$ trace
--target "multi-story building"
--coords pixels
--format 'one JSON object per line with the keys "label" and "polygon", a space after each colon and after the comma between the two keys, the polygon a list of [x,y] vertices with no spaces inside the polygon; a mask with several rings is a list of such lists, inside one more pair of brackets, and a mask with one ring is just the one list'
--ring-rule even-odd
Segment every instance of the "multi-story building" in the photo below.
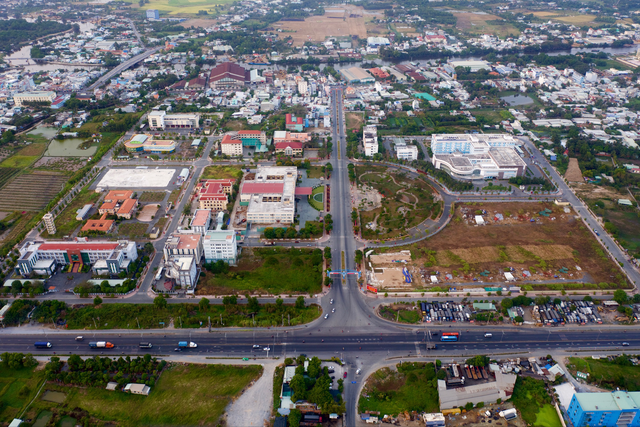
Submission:
{"label": "multi-story building", "polygon": [[277,142],[275,145],[275,153],[279,154],[283,154],[289,156],[299,157],[303,155],[303,144],[299,142],[288,141],[286,142]]}
{"label": "multi-story building", "polygon": [[225,135],[220,143],[220,147],[222,154],[233,156],[241,156],[243,153],[242,147],[243,143],[240,139],[234,139],[229,135]]}
{"label": "multi-story building", "polygon": [[311,136],[307,133],[295,133],[287,131],[274,131],[274,143],[283,142],[293,141],[297,142],[306,143],[311,141]]}
{"label": "multi-story building", "polygon": [[167,112],[163,110],[154,110],[148,114],[148,123],[151,130],[159,130],[183,128],[187,129],[198,128],[200,116],[198,114],[186,113],[167,114]]}
{"label": "multi-story building", "polygon": [[165,261],[169,260],[170,256],[191,256],[195,258],[196,265],[201,260],[203,251],[202,246],[202,234],[183,230],[175,232],[170,236],[168,238],[163,249]]}
{"label": "multi-story building", "polygon": [[414,145],[402,145],[395,147],[396,151],[396,155],[398,159],[406,160],[411,161],[418,159],[418,147]]}
{"label": "multi-story building", "polygon": [[146,15],[147,19],[153,19],[158,20],[159,18],[159,11],[155,9],[149,9],[146,11]]}
{"label": "multi-story building", "polygon": [[288,224],[293,223],[295,215],[295,191],[297,176],[297,167],[263,167],[259,166],[255,175],[255,179],[250,181],[245,180],[240,192],[240,204],[247,206],[247,221],[260,224],[273,224],[277,223]]}
{"label": "multi-story building", "polygon": [[431,150],[433,154],[450,154],[456,152],[463,154],[478,154],[485,153],[488,148],[515,148],[523,143],[512,135],[504,134],[432,134]]}
{"label": "multi-story building", "polygon": [[125,149],[130,153],[138,153],[142,152],[154,154],[166,154],[175,152],[177,144],[175,140],[162,140],[154,139],[152,135],[148,134],[136,134],[129,140],[124,143]]}
{"label": "multi-story building", "polygon": [[209,229],[211,221],[211,209],[197,209],[194,214],[193,218],[190,225],[192,231],[202,234],[204,236]]}
{"label": "multi-story building", "polygon": [[226,230],[212,230],[206,232],[204,236],[203,246],[204,252],[205,262],[211,262],[219,260],[223,260],[229,264],[235,265],[237,260],[237,249],[236,236],[234,231]]}
{"label": "multi-story building", "polygon": [[230,195],[235,181],[230,179],[220,179],[218,180],[203,180],[196,186],[196,192],[199,203],[199,209],[204,209],[214,211],[221,211],[227,209],[228,195]]}
{"label": "multi-story building", "polygon": [[56,228],[53,215],[50,213],[48,213],[43,216],[43,221],[47,231],[50,234],[55,234],[56,232]]}
{"label": "multi-story building", "polygon": [[608,393],[595,392],[593,393],[574,393],[567,411],[569,417],[574,427],[613,427],[617,426],[634,427],[640,427],[640,392],[615,391]]}
{"label": "multi-story building", "polygon": [[51,265],[60,264],[60,265],[77,264],[78,268],[74,267],[75,272],[83,265],[93,265],[94,271],[115,274],[127,269],[130,263],[137,259],[136,243],[124,240],[118,242],[98,241],[89,241],[85,238],[76,238],[75,241],[54,242],[38,241],[27,242],[20,250],[20,257],[16,264],[16,271],[23,276],[29,276],[32,272],[51,268]]}
{"label": "multi-story building", "polygon": [[22,107],[25,102],[43,102],[52,103],[56,98],[56,93],[52,91],[34,91],[30,92],[17,93],[13,95],[13,99],[16,107]]}
{"label": "multi-story building", "polygon": [[363,131],[363,143],[365,154],[366,156],[371,157],[378,152],[378,148],[377,127],[374,125],[365,125]]}
{"label": "multi-story building", "polygon": [[[137,200],[130,198],[133,196],[133,192],[128,190],[114,190],[116,191],[111,191],[104,197],[104,203],[100,206],[99,211],[100,214],[108,214],[115,215],[121,213],[125,218],[128,214],[129,220],[137,205]],[[120,209],[126,204],[126,208],[120,212]]]}
{"label": "multi-story building", "polygon": [[250,72],[239,65],[229,62],[225,62],[214,67],[211,71],[209,77],[209,84],[212,89],[236,89],[244,87],[250,80]]}
{"label": "multi-story building", "polygon": [[285,119],[285,126],[286,130],[288,130],[298,132],[302,132],[302,131],[304,127],[304,123],[303,118],[299,117],[296,117],[291,114],[286,114]]}
{"label": "multi-story building", "polygon": [[171,255],[165,264],[166,272],[166,277],[170,278],[175,280],[176,285],[184,289],[193,289],[196,284],[198,275],[197,262],[193,256],[183,256]]}

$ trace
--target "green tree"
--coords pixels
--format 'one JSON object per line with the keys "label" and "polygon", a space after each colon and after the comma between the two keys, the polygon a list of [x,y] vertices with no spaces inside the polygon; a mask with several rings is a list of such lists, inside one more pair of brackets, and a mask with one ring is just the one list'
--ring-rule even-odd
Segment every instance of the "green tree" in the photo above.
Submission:
{"label": "green tree", "polygon": [[167,306],[167,302],[163,295],[160,295],[154,298],[154,306],[159,309],[165,309]]}
{"label": "green tree", "polygon": [[101,297],[100,296],[96,296],[93,301],[94,305],[96,306],[100,305],[103,301]]}
{"label": "green tree", "polygon": [[203,297],[198,303],[200,311],[206,312],[209,308],[210,303],[208,299]]}
{"label": "green tree", "polygon": [[613,299],[619,304],[626,304],[629,298],[625,291],[621,289],[619,289],[614,292]]}
{"label": "green tree", "polygon": [[300,423],[302,419],[302,413],[297,409],[292,409],[288,417],[288,425],[291,427],[299,427]]}
{"label": "green tree", "polygon": [[299,296],[296,300],[295,304],[295,308],[298,309],[304,309],[305,305],[305,301],[303,296]]}
{"label": "green tree", "polygon": [[235,295],[229,295],[231,296],[227,296],[223,297],[223,304],[226,305],[237,305],[237,296]]}

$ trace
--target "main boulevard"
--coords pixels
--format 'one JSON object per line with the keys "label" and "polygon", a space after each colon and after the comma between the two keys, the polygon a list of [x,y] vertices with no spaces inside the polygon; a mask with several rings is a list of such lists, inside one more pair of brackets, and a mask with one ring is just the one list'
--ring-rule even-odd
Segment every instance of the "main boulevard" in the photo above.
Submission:
{"label": "main boulevard", "polygon": [[[355,275],[336,276],[329,292],[320,298],[312,299],[322,307],[323,316],[307,325],[266,329],[175,329],[140,331],[70,331],[25,327],[0,329],[0,350],[15,352],[29,352],[44,355],[94,354],[105,355],[139,354],[147,352],[160,357],[174,356],[178,341],[195,341],[199,347],[178,353],[183,357],[190,355],[217,358],[238,358],[293,357],[302,354],[324,358],[337,357],[344,360],[348,375],[345,384],[345,399],[347,403],[346,425],[355,426],[357,397],[362,387],[362,380],[385,360],[406,360],[410,358],[439,358],[446,361],[478,354],[548,353],[559,354],[596,354],[603,351],[622,349],[622,341],[630,345],[624,349],[638,349],[640,345],[640,332],[634,327],[599,325],[550,328],[481,326],[458,323],[444,324],[398,325],[379,318],[374,313],[374,306],[382,302],[365,296],[360,289]],[[334,221],[334,228],[328,242],[332,250],[333,270],[355,270],[354,251],[363,245],[357,242],[352,229],[350,195],[342,87],[336,87],[331,91],[332,107],[331,114],[333,149],[332,160],[334,171],[329,182],[331,189],[331,211]],[[209,142],[202,159],[194,163],[193,175],[175,212],[181,212],[204,166],[210,163],[208,159],[213,141]],[[567,187],[556,176],[556,182],[560,182],[563,195],[601,236],[607,236]],[[153,275],[148,274],[136,296],[118,302],[151,302],[152,295],[148,293]],[[614,250],[613,256],[623,262],[625,271],[635,280],[639,275],[614,244],[608,246]],[[460,342],[440,343],[439,336],[442,331],[460,332]],[[90,350],[87,341],[114,342],[114,349]],[[48,350],[34,350],[34,341],[50,341],[54,346]],[[137,345],[143,341],[153,343],[153,349],[141,350]],[[172,219],[168,230],[175,230],[180,220],[179,214]],[[153,243],[161,254],[164,238]],[[445,203],[449,207],[457,198],[448,195]],[[437,343],[437,350],[427,350],[428,342]],[[150,270],[161,261],[158,255],[153,261]],[[76,335],[84,335],[84,342],[75,341]],[[492,332],[492,339],[484,338],[484,332]],[[172,298],[169,302],[186,301]],[[531,151],[539,154],[535,148],[529,147]],[[330,314],[325,320],[324,313]]]}

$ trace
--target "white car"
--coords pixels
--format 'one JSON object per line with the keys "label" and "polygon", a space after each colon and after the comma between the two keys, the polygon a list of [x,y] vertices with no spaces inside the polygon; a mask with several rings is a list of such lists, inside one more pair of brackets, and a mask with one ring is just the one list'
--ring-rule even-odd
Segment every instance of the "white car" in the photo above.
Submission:
{"label": "white car", "polygon": [[332,311],[332,313],[335,313],[335,308],[333,308]]}
{"label": "white car", "polygon": [[330,314],[325,314],[324,318],[327,319],[328,319],[329,315]]}
{"label": "white car", "polygon": [[271,350],[270,347],[264,347],[263,350],[266,351],[270,351]]}
{"label": "white car", "polygon": [[330,304],[333,304],[334,303],[334,299],[331,299],[330,302]]}

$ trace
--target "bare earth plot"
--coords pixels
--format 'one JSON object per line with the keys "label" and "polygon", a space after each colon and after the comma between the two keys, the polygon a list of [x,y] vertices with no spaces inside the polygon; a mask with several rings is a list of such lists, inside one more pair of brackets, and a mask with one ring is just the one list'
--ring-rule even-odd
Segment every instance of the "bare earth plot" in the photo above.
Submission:
{"label": "bare earth plot", "polygon": [[457,23],[456,27],[461,30],[473,34],[492,34],[500,37],[504,37],[510,35],[519,35],[520,33],[518,29],[506,23],[487,22],[490,21],[503,21],[503,19],[495,15],[475,12],[452,12],[457,19]]}
{"label": "bare earth plot", "polygon": [[570,158],[568,168],[565,174],[565,178],[570,182],[584,182],[583,176],[579,167],[579,163],[577,158]]}
{"label": "bare earth plot", "polygon": [[349,5],[337,5],[329,7],[323,16],[313,16],[305,19],[305,21],[280,21],[274,24],[275,29],[280,28],[284,31],[293,32],[285,35],[291,35],[294,40],[294,45],[301,46],[307,41],[324,41],[327,37],[348,36],[354,35],[360,38],[367,38],[367,32],[365,26],[364,9],[361,7],[357,7]]}

